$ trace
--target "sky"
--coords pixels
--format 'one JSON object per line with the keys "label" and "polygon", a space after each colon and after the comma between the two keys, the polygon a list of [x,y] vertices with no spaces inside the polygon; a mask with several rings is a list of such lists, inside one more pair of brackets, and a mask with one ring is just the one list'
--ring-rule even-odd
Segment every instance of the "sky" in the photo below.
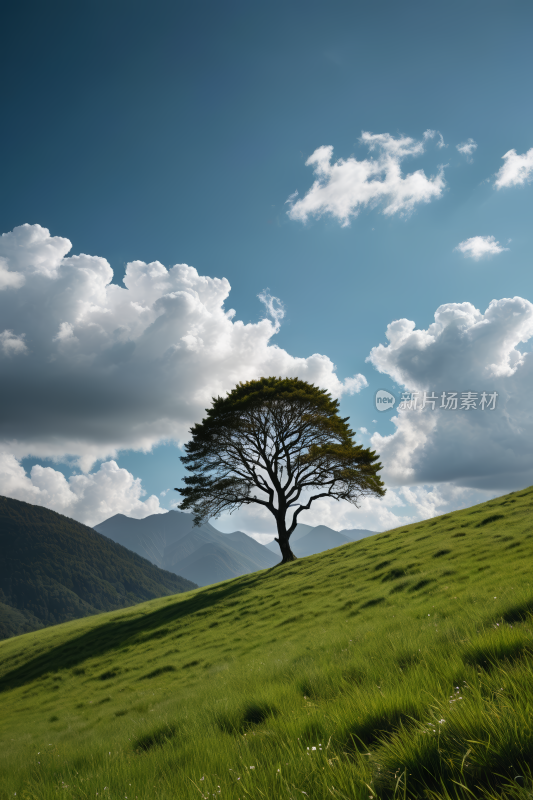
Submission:
{"label": "sky", "polygon": [[[269,375],[297,376],[330,390],[361,443],[380,453],[387,495],[354,505],[322,501],[300,518],[309,525],[384,530],[482,501],[533,484],[532,258],[533,136],[531,89],[533,5],[528,0],[392,1],[379,2],[179,2],[146,0],[37,3],[29,0],[4,11],[0,71],[3,110],[0,218],[0,494],[46,506],[92,526],[119,512],[139,518],[176,507],[183,470],[180,460],[190,427],[201,420],[213,397],[229,392],[238,382]],[[266,542],[274,533],[273,519],[251,507],[212,521],[222,531],[241,529]]]}

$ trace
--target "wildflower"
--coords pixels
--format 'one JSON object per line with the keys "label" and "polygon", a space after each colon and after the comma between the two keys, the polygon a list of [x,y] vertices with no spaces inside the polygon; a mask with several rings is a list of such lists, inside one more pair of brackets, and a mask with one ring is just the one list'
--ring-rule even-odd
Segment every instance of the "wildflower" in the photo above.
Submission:
{"label": "wildflower", "polygon": [[251,771],[252,770],[255,769],[255,766],[250,766]]}

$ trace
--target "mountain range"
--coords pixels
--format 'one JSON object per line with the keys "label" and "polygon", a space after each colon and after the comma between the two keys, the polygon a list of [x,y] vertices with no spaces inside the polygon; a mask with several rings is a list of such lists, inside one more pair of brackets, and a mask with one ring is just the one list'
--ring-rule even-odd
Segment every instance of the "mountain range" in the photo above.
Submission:
{"label": "mountain range", "polygon": [[129,518],[119,513],[94,527],[96,531],[149,560],[160,568],[173,572],[203,586],[271,567],[281,560],[270,550],[245,533],[238,531],[228,534],[221,533],[208,523],[193,528],[193,515],[171,509],[168,513],[151,515],[141,520]]}
{"label": "mountain range", "polygon": [[[378,532],[362,529],[344,529],[339,532],[324,525],[320,525],[315,527],[304,524],[299,524],[291,536],[290,543],[293,553],[298,557],[305,557],[311,555],[371,536]],[[279,554],[279,546],[275,540],[265,546],[273,552]]]}
{"label": "mountain range", "polygon": [[130,606],[158,597],[196,589],[195,583],[159,568],[148,560],[118,544],[81,523],[43,507],[0,496],[0,639],[74,619]]}
{"label": "mountain range", "polygon": [[[117,514],[94,527],[96,531],[149,560],[160,568],[176,573],[201,586],[208,585],[274,566],[280,561],[279,545],[274,541],[265,546],[241,531],[226,534],[216,530],[209,522],[194,528],[192,515],[173,510],[167,513],[152,515],[140,520]],[[375,532],[364,530],[344,530],[340,533],[325,526],[314,527],[303,524],[297,526],[290,540],[293,552],[299,557],[310,555],[366,537]]]}

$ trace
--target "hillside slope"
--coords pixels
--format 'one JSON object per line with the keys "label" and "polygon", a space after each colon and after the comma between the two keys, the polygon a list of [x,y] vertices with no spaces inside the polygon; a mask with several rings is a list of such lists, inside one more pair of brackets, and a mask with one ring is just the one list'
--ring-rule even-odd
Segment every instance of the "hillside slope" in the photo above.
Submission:
{"label": "hillside slope", "polygon": [[0,798],[26,797],[50,800],[59,794],[68,800],[93,797],[182,800],[202,797],[335,800],[525,800],[533,790],[533,627],[532,532],[533,488],[467,509],[390,531],[279,567],[184,594],[34,632],[0,643],[0,748]]}
{"label": "hillside slope", "polygon": [[42,507],[0,496],[0,639],[69,620],[133,605],[146,600],[196,588],[194,583],[158,568],[139,556],[80,523]]}

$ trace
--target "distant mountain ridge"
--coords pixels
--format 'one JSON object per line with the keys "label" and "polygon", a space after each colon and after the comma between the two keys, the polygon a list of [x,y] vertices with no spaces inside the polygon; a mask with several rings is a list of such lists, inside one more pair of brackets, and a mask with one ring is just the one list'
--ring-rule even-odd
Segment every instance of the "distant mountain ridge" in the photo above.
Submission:
{"label": "distant mountain ridge", "polygon": [[195,584],[170,572],[162,570],[146,559],[130,551],[85,525],[43,507],[0,496],[0,639],[85,616],[127,607],[151,599],[197,588]]}
{"label": "distant mountain ridge", "polygon": [[159,567],[176,573],[202,586],[218,582],[274,566],[280,559],[269,550],[247,534],[237,531],[230,534],[223,534],[208,523],[194,528],[192,515],[179,511],[172,510],[165,514],[150,515],[140,521],[118,514],[95,526],[96,531],[150,560]]}
{"label": "distant mountain ridge", "polygon": [[[118,514],[95,526],[96,531],[150,560],[159,567],[176,573],[202,586],[208,585],[274,566],[280,561],[279,545],[274,541],[265,546],[240,530],[225,535],[208,523],[194,528],[192,515],[180,511],[172,510],[165,514],[152,515],[140,520],[134,519]],[[304,524],[299,524],[290,539],[292,550],[299,557],[310,555],[360,539],[376,532],[363,530],[345,530],[339,533],[325,526],[314,527]]]}
{"label": "distant mountain ridge", "polygon": [[[297,557],[305,557],[355,541],[374,535],[378,532],[361,529],[344,529],[339,532],[324,525],[313,527],[307,525],[299,524],[290,538],[291,549]],[[265,546],[273,552],[279,552],[279,545],[274,541]]]}

